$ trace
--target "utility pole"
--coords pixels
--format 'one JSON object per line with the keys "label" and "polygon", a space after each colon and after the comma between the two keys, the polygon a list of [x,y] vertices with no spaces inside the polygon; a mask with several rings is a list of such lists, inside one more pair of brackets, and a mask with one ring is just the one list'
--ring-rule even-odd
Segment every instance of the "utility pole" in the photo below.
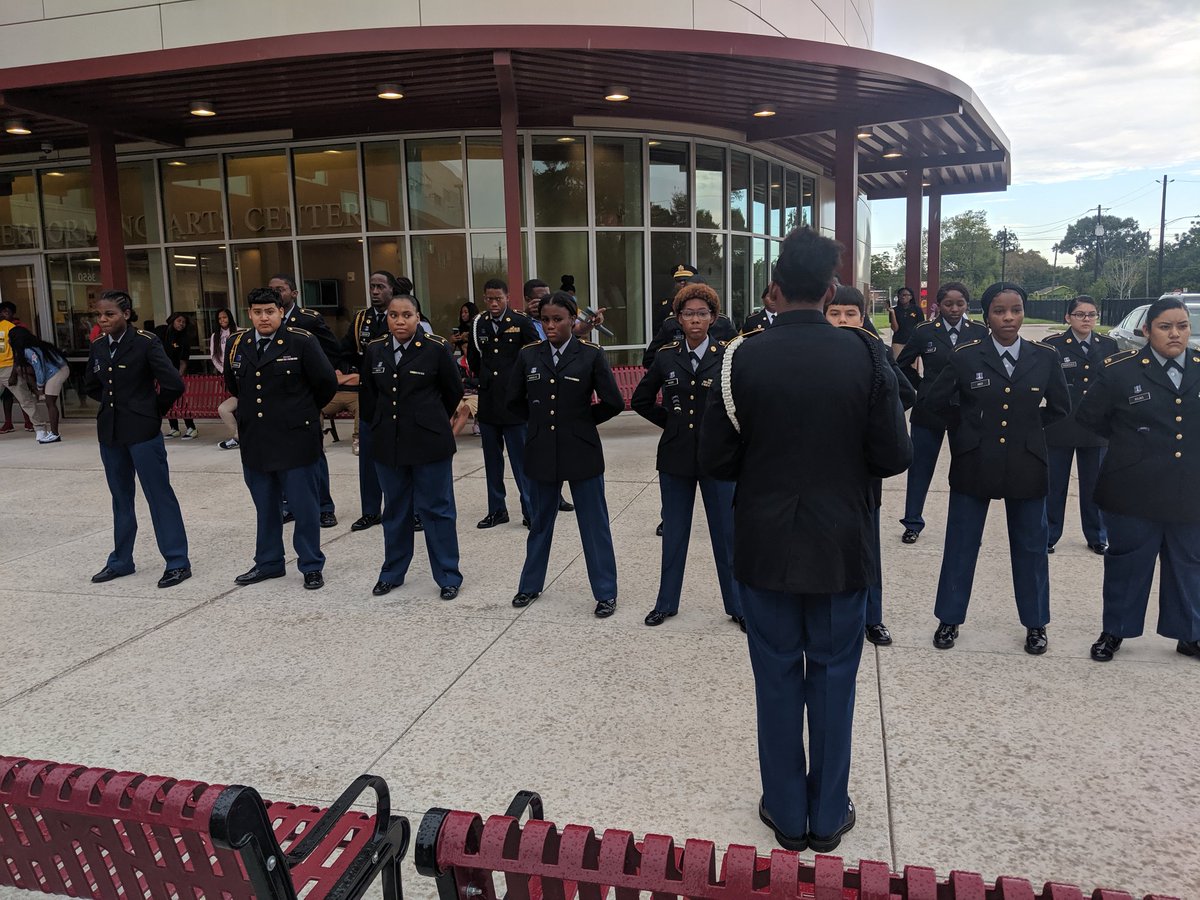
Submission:
{"label": "utility pole", "polygon": [[1006,258],[1008,250],[1008,242],[1009,233],[1006,227],[1000,231],[1002,259],[1001,281],[1005,281],[1006,271]]}
{"label": "utility pole", "polygon": [[1096,224],[1095,229],[1096,243],[1094,261],[1094,281],[1098,281],[1100,276],[1100,263],[1101,239],[1104,233],[1104,229],[1101,220],[1101,206],[1098,204],[1097,209]]}
{"label": "utility pole", "polygon": [[1165,218],[1167,186],[1174,179],[1168,179],[1165,173],[1162,179],[1162,197],[1160,217],[1160,229],[1158,255],[1158,262],[1157,283],[1158,293],[1161,295],[1164,289],[1163,280],[1164,242],[1165,226]]}

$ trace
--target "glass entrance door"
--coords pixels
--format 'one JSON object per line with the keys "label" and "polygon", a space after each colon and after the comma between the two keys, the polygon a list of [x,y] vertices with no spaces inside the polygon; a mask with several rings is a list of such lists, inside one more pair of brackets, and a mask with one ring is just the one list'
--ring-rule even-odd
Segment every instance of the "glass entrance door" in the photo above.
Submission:
{"label": "glass entrance door", "polygon": [[[18,256],[14,257],[0,257],[0,300],[16,303],[18,321],[43,338],[55,342],[55,333],[46,295],[43,262],[41,256]],[[62,313],[62,320],[66,323],[66,314]]]}

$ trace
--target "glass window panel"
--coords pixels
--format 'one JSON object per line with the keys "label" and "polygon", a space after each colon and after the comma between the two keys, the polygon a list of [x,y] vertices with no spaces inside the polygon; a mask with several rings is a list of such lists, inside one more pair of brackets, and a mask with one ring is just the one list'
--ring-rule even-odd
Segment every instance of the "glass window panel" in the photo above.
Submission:
{"label": "glass window panel", "polygon": [[297,234],[337,234],[360,231],[361,226],[358,167],[358,156],[354,145],[341,145],[323,148],[307,148],[293,152]]}
{"label": "glass window panel", "polygon": [[673,274],[680,264],[691,264],[690,234],[686,232],[652,232],[650,237],[651,281],[652,299],[656,301],[674,296],[675,292]]}
{"label": "glass window panel", "polygon": [[165,322],[168,315],[169,299],[164,280],[162,260],[163,250],[156,248],[126,251],[127,289],[139,314],[139,327],[150,330]]}
{"label": "glass window panel", "polygon": [[[402,236],[387,236],[368,239],[368,272],[378,270],[388,271],[397,276],[409,277],[409,268],[407,254],[407,240]],[[362,291],[364,305],[369,302],[369,285],[363,284]]]}
{"label": "glass window panel", "polygon": [[686,227],[690,224],[689,182],[690,178],[689,145],[683,142],[663,141],[649,148],[650,171],[649,175],[650,221],[651,226]]}
{"label": "glass window panel", "polygon": [[641,226],[643,221],[642,196],[642,141],[637,138],[606,138],[596,137],[593,144],[595,159],[594,165],[596,226]]}
{"label": "glass window panel", "polygon": [[198,340],[192,351],[198,353],[207,335],[201,332],[205,321],[211,319],[220,308],[230,306],[225,246],[192,246],[180,248],[167,248],[167,258],[171,290],[171,312],[186,312],[192,321],[192,332],[198,335]]}
{"label": "glass window panel", "polygon": [[402,167],[400,155],[400,143],[396,141],[363,144],[366,197],[365,208],[368,231],[394,231],[404,229],[402,193]]}
{"label": "glass window panel", "polygon": [[[501,141],[499,137],[473,137],[467,139],[467,164],[471,227],[477,228],[505,228],[504,174]],[[523,198],[523,166],[521,162],[522,144],[518,140],[518,172],[522,176],[518,195]]]}
{"label": "glass window panel", "polygon": [[245,313],[245,307],[249,293],[256,288],[265,287],[274,275],[296,273],[291,240],[232,245],[232,258],[234,269],[235,298],[231,306],[239,320],[248,325]]}
{"label": "glass window panel", "polygon": [[41,172],[41,193],[46,249],[59,249],[97,246],[96,229],[96,214],[91,185],[90,168],[80,167]]}
{"label": "glass window panel", "polygon": [[0,250],[32,249],[39,247],[39,237],[36,184],[32,171],[0,173]]}
{"label": "glass window panel", "polygon": [[783,233],[782,229],[784,198],[784,192],[783,171],[781,166],[772,164],[770,168],[769,180],[770,196],[769,221],[769,234],[781,237]]}
{"label": "glass window panel", "polygon": [[768,253],[769,240],[757,238],[752,241],[752,251],[753,255],[752,266],[751,297],[754,308],[761,307],[760,298],[769,281],[770,261]]}
{"label": "glass window panel", "polygon": [[756,300],[752,299],[752,268],[750,260],[750,249],[751,237],[735,235],[731,239],[731,252],[730,257],[731,279],[730,295],[728,302],[728,314],[740,330],[746,319],[755,310]]}
{"label": "glass window panel", "polygon": [[734,151],[731,153],[730,168],[731,181],[730,194],[731,229],[739,231],[752,231],[751,210],[749,197],[751,177],[750,157],[746,154]]}
{"label": "glass window panel", "polygon": [[[104,288],[101,283],[99,259],[91,252],[68,254],[52,254],[45,257],[50,285],[50,298],[53,308],[57,310],[65,303],[67,309],[65,327],[56,327],[56,339],[60,349],[75,354],[88,354],[92,331],[96,323],[95,304]],[[134,296],[135,308],[139,306],[139,298]]]}
{"label": "glass window panel", "polygon": [[802,224],[812,226],[816,225],[814,210],[815,210],[815,179],[808,177],[804,177],[802,184],[801,207],[801,216]]}
{"label": "glass window panel", "polygon": [[728,300],[725,293],[725,235],[700,232],[697,236],[697,261],[698,272],[717,293],[721,299],[722,310],[728,314],[727,306]]}
{"label": "glass window panel", "polygon": [[563,274],[574,275],[576,287],[576,296],[579,306],[591,305],[588,236],[586,232],[538,232],[535,237],[538,268],[543,273],[550,273],[550,278],[542,273],[541,278],[550,284],[552,289],[556,288]]}
{"label": "glass window panel", "polygon": [[[471,234],[471,288],[473,297],[483,297],[483,284],[490,278],[498,278],[507,282],[507,262],[506,235],[502,232]],[[522,285],[509,285],[513,301],[519,306],[518,298]]]}
{"label": "glass window panel", "polygon": [[755,158],[753,162],[753,182],[751,191],[753,232],[765,233],[768,227],[766,219],[769,196],[769,167],[767,161]]}
{"label": "glass window panel", "polygon": [[412,236],[412,278],[425,315],[429,318],[435,333],[448,337],[456,323],[461,304],[470,298],[467,276],[467,259],[466,236],[461,233]]}
{"label": "glass window panel", "polygon": [[801,226],[802,222],[801,207],[801,177],[799,173],[788,169],[785,174],[784,225],[784,234],[790,233],[794,229]]}
{"label": "glass window panel", "polygon": [[299,242],[299,284],[303,306],[320,312],[337,338],[344,336],[352,311],[364,305],[367,289],[364,283],[363,262],[363,244],[357,238],[344,238],[333,240],[311,240]]}
{"label": "glass window panel", "polygon": [[217,156],[204,157],[189,157],[163,161],[161,165],[162,191],[168,241],[189,241],[222,240],[224,236],[224,221],[222,209],[222,187]]}
{"label": "glass window panel", "polygon": [[231,236],[235,238],[250,238],[292,235],[291,201],[287,181],[287,163],[285,150],[263,152],[227,155],[226,160],[226,174]]}
{"label": "glass window panel", "polygon": [[700,228],[725,228],[725,149],[701,144],[696,146],[696,226]]}
{"label": "glass window panel", "polygon": [[118,164],[118,191],[121,205],[124,237],[127,244],[155,243],[161,239],[154,181],[155,175],[155,164],[148,160]]}
{"label": "glass window panel", "polygon": [[465,228],[461,140],[457,138],[405,141],[407,165],[409,212],[412,230]]}
{"label": "glass window panel", "polygon": [[586,147],[582,138],[545,136],[532,138],[532,169],[535,225],[547,227],[587,226],[587,190]]}
{"label": "glass window panel", "polygon": [[644,294],[644,235],[642,231],[631,232],[601,231],[596,234],[598,306],[605,308],[605,324],[616,335],[611,338],[597,332],[600,343],[612,345],[632,344],[641,345],[648,343],[645,333],[646,325],[646,312]]}

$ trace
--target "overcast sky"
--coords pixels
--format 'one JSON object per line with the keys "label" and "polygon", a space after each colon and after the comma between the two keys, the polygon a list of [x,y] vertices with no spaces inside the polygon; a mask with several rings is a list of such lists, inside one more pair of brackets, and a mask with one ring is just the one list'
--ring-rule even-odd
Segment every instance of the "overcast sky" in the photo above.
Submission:
{"label": "overcast sky", "polygon": [[[1133,217],[1157,234],[1161,190],[1153,181],[1166,172],[1176,181],[1169,186],[1167,217],[1200,215],[1200,0],[1012,0],[984,3],[977,0],[876,0],[875,50],[911,58],[949,72],[970,85],[1011,140],[1013,186],[1008,192],[947,197],[943,202],[944,217],[966,209],[986,209],[992,228],[1013,227],[1024,246],[1047,254],[1068,223],[1099,202],[1116,215]],[[873,204],[873,243],[876,251],[888,249],[903,238],[904,201],[886,201]],[[1167,227],[1167,237],[1189,227],[1186,218]]]}

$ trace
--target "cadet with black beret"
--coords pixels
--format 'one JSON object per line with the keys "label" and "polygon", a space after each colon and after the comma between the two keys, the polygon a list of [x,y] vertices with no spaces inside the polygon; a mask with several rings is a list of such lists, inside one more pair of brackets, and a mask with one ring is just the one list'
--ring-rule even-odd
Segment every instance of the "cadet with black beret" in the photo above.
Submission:
{"label": "cadet with black beret", "polygon": [[747,334],[757,330],[771,327],[774,323],[777,314],[775,308],[774,303],[770,295],[770,285],[763,291],[760,299],[763,304],[761,309],[747,317],[740,332]]}

